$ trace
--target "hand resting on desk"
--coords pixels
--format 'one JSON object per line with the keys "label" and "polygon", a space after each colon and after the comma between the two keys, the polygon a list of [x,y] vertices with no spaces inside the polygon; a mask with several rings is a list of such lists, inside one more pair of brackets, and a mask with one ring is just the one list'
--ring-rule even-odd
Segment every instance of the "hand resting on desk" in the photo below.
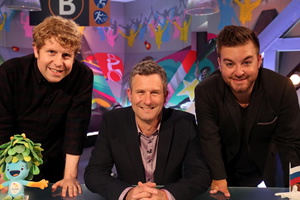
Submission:
{"label": "hand resting on desk", "polygon": [[210,194],[215,194],[219,191],[223,193],[224,193],[225,197],[230,197],[230,194],[228,190],[227,183],[226,179],[221,179],[223,180],[212,180]]}

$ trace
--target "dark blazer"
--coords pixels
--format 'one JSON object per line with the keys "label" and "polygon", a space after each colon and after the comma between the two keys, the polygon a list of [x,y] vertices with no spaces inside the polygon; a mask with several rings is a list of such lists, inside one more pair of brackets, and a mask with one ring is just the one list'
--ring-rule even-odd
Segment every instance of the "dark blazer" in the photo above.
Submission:
{"label": "dark blazer", "polygon": [[[139,138],[134,113],[131,107],[116,109],[104,114],[97,140],[88,165],[85,171],[85,183],[88,189],[99,194],[108,199],[117,200],[124,189],[138,183],[138,181],[146,182],[144,169],[141,155],[139,147]],[[187,200],[207,190],[211,182],[209,171],[206,165],[203,161],[195,121],[195,117],[191,114],[185,112],[169,109],[163,109],[163,116],[160,127],[157,157],[157,162],[154,177],[155,183],[159,185],[164,185],[164,188],[170,192],[177,200]],[[111,170],[114,164],[116,166],[118,178],[111,177]]]}
{"label": "dark blazer", "polygon": [[[289,161],[294,165],[300,165],[300,116],[298,100],[294,87],[288,78],[266,69],[261,69],[254,87],[248,108],[245,132],[247,142],[247,146],[253,159],[257,165],[265,181],[268,186],[275,186],[276,158],[276,153],[279,152],[284,173],[285,184],[288,185],[288,175]],[[195,105],[201,144],[202,148],[212,174],[212,178],[217,180],[226,178],[226,169],[230,161],[236,156],[240,149],[241,139],[239,132],[241,116],[239,105],[236,100],[230,89],[223,80],[219,70],[196,86],[195,91]]]}

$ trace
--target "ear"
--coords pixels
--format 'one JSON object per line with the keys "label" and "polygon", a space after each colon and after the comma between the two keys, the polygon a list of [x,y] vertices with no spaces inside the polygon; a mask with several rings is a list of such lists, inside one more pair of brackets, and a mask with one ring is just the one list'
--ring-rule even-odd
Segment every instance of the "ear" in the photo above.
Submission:
{"label": "ear", "polygon": [[38,55],[38,50],[34,42],[33,44],[32,44],[35,57],[36,58],[38,58],[39,54]]}
{"label": "ear", "polygon": [[259,54],[258,59],[258,68],[260,68],[262,63],[262,58],[261,54]]}
{"label": "ear", "polygon": [[221,63],[220,58],[219,56],[217,60],[218,60],[219,68],[219,70],[222,71]]}
{"label": "ear", "polygon": [[130,102],[131,102],[131,91],[129,87],[127,90],[127,95]]}
{"label": "ear", "polygon": [[167,90],[164,98],[164,102],[165,104],[168,96],[169,92],[169,91]]}

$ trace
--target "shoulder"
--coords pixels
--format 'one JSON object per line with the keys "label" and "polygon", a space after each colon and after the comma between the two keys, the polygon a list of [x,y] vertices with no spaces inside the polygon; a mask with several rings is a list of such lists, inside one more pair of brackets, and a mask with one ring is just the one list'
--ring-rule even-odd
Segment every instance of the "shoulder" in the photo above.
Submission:
{"label": "shoulder", "polygon": [[112,118],[117,120],[118,119],[123,119],[123,120],[129,117],[130,116],[134,115],[133,111],[131,106],[127,107],[114,109],[104,113],[103,117],[108,118]]}
{"label": "shoulder", "polygon": [[130,105],[129,107],[119,108],[118,108],[105,112],[103,115],[101,123],[102,124],[107,127],[111,127],[108,129],[113,132],[112,130],[118,130],[127,131],[128,127],[135,127],[135,115]]}
{"label": "shoulder", "polygon": [[82,62],[75,60],[73,64],[71,73],[66,77],[64,79],[64,87],[74,91],[79,90],[81,90],[87,88],[92,88],[93,86],[93,78],[94,80],[93,72],[89,67]]}
{"label": "shoulder", "polygon": [[224,82],[220,71],[218,70],[214,72],[209,76],[197,84],[195,91],[203,89],[206,90],[210,89],[208,90],[212,92],[213,92],[217,90],[218,89],[222,88],[223,85],[224,87]]}
{"label": "shoulder", "polygon": [[167,108],[163,110],[163,117],[161,123],[161,131],[163,132],[168,130],[172,130],[175,138],[179,138],[181,139],[180,143],[183,144],[185,143],[184,140],[186,141],[197,136],[197,132],[196,119],[194,115],[190,113],[183,111],[173,109],[169,108]]}
{"label": "shoulder", "polygon": [[265,81],[265,82],[267,81],[271,81],[276,82],[277,79],[277,83],[279,81],[281,81],[285,82],[289,80],[289,78],[278,73],[274,71],[264,68],[262,68],[260,72],[261,72],[261,79]]}
{"label": "shoulder", "polygon": [[187,122],[193,121],[195,120],[195,116],[192,114],[184,111],[172,109],[173,108],[164,108],[163,111],[163,120],[165,120],[172,119],[175,123],[180,122],[189,121]]}
{"label": "shoulder", "polygon": [[268,93],[280,93],[284,91],[287,87],[289,87],[293,88],[293,85],[289,78],[271,70],[263,68],[262,70],[261,68],[260,80],[262,83],[264,90]]}
{"label": "shoulder", "polygon": [[76,72],[76,74],[81,74],[79,75],[85,74],[91,76],[93,75],[93,72],[87,65],[80,61],[76,60],[74,62],[72,71]]}
{"label": "shoulder", "polygon": [[210,76],[206,78],[198,84],[195,88],[195,98],[196,106],[199,101],[205,101],[210,104],[215,101],[218,103],[224,96],[227,89],[226,85],[219,70],[218,70],[214,72],[210,75]]}
{"label": "shoulder", "polygon": [[[23,71],[30,67],[33,67],[33,65],[35,58],[33,54],[30,54],[25,56],[19,57],[17,57],[9,59],[2,64],[0,68],[3,70],[10,71]],[[23,67],[20,67],[21,66]]]}

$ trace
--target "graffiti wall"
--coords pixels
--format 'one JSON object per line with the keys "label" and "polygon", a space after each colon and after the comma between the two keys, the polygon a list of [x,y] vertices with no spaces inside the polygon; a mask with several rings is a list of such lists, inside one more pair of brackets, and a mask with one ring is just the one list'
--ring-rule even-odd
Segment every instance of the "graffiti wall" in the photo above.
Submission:
{"label": "graffiti wall", "polygon": [[[254,30],[259,34],[292,0],[219,0],[220,13],[211,16],[193,17],[185,14],[187,0],[138,0],[127,3],[111,2],[110,26],[101,27],[80,27],[83,37],[82,49],[78,58],[87,64],[94,71],[94,87],[92,107],[93,119],[98,123],[103,112],[122,106],[123,107],[130,105],[126,95],[127,83],[130,71],[134,65],[146,56],[151,56],[167,71],[169,95],[165,106],[183,110],[189,109],[193,104],[195,86],[218,68],[216,50],[216,37],[218,33],[224,26],[234,24],[248,27]],[[1,6],[0,11],[0,63],[10,58],[32,53],[32,28],[29,24],[29,11],[14,11]],[[91,131],[96,130],[98,125],[92,125]],[[196,34],[202,31],[206,34]],[[198,44],[201,38],[202,44]]]}

